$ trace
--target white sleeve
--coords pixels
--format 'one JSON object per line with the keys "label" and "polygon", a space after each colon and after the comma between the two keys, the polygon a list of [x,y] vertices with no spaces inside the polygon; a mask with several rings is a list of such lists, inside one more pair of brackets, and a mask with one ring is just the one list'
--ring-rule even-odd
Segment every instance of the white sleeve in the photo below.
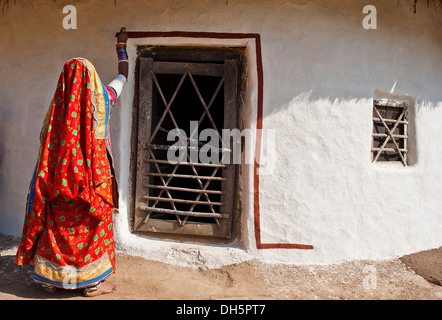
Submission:
{"label": "white sleeve", "polygon": [[115,78],[115,79],[110,82],[108,86],[112,87],[115,90],[117,97],[118,98],[122,91],[123,87],[127,81],[127,79],[124,75],[120,74],[118,74]]}

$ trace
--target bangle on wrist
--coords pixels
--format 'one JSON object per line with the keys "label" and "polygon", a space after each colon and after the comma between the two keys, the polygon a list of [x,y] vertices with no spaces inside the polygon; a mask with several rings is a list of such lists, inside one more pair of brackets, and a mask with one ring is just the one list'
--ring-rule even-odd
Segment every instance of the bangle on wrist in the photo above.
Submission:
{"label": "bangle on wrist", "polygon": [[126,49],[126,45],[121,44],[117,44],[116,46],[116,50],[118,58],[119,61],[123,61],[123,60],[127,61],[128,59],[128,57]]}

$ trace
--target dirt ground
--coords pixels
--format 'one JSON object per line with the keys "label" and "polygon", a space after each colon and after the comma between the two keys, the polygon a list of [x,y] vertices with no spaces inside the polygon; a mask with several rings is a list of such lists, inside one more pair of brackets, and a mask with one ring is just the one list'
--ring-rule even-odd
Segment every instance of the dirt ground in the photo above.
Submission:
{"label": "dirt ground", "polygon": [[154,300],[212,300],[216,299],[253,300],[418,300],[442,300],[442,248],[422,252],[388,261],[358,261],[326,266],[316,265],[302,266],[265,264],[258,261],[249,261],[225,266],[215,269],[193,268],[171,265],[138,257],[121,254],[117,254],[116,271],[107,281],[115,281],[117,285],[117,292],[92,298],[84,298],[80,291],[59,290],[53,295],[48,295],[37,285],[32,282],[26,268],[12,265],[18,239],[0,235],[0,300],[43,299],[61,299],[65,300],[86,299],[115,300],[135,299]]}

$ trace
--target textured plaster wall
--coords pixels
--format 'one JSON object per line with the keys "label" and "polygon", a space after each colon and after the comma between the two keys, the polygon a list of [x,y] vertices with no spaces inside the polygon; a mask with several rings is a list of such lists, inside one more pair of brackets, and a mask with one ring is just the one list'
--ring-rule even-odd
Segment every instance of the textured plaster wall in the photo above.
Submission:
{"label": "textured plaster wall", "polygon": [[[274,249],[257,250],[255,245],[253,199],[253,167],[244,165],[241,185],[243,190],[242,238],[229,245],[208,245],[149,239],[131,234],[127,209],[128,203],[130,132],[134,78],[133,70],[112,119],[113,150],[120,184],[121,212],[115,219],[115,237],[119,250],[149,258],[175,263],[212,266],[254,258],[273,262],[296,263],[332,263],[357,259],[386,259],[408,253],[440,246],[442,242],[442,97],[441,92],[442,12],[420,6],[416,16],[409,11],[410,1],[404,1],[396,8],[396,1],[370,1],[377,9],[377,30],[364,30],[362,25],[364,1],[254,1],[250,0],[172,1],[117,1],[117,7],[110,1],[71,1],[41,2],[31,7],[27,1],[12,7],[0,18],[4,31],[0,35],[2,58],[0,65],[0,155],[0,232],[19,236],[21,232],[28,186],[37,157],[39,132],[63,63],[72,57],[83,56],[92,61],[104,82],[109,82],[116,74],[115,33],[123,25],[133,31],[197,31],[255,33],[261,34],[264,82],[263,129],[275,129],[274,171],[260,177],[260,214],[261,242],[266,243],[297,243],[314,245],[314,250]],[[370,163],[372,99],[376,90],[389,91],[395,84],[394,93],[411,96],[415,99],[414,116],[416,162],[408,168],[379,166]],[[246,127],[255,128],[257,84],[253,40],[221,41],[158,38],[129,40],[130,56],[134,59],[136,45],[150,43],[169,45],[190,44],[225,45],[241,44],[247,47],[249,56],[245,122]],[[77,7],[77,30],[64,30],[62,9],[68,3]],[[274,150],[264,146],[262,152]]]}

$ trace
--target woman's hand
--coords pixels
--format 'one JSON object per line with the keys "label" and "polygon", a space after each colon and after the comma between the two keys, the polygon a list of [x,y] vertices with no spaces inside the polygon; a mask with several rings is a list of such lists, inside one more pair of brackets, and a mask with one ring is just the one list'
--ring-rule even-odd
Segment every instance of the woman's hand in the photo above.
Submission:
{"label": "woman's hand", "polygon": [[120,32],[118,34],[117,38],[117,42],[122,42],[126,43],[128,38],[128,33],[127,35],[126,29],[125,27],[121,27]]}

